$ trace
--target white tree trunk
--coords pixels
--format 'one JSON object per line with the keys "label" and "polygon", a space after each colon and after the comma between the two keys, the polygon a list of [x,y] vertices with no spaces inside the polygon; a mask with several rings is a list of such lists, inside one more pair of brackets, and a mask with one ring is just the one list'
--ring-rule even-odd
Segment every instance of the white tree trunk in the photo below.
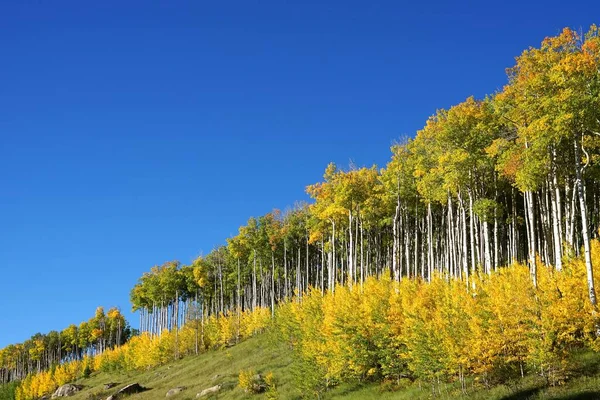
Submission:
{"label": "white tree trunk", "polygon": [[469,274],[468,265],[468,257],[467,236],[467,232],[466,213],[462,196],[460,191],[458,197],[459,201],[459,205],[461,213],[462,243],[462,265],[464,278],[468,287]]}
{"label": "white tree trunk", "polygon": [[475,218],[473,210],[473,197],[471,192],[469,189],[468,193],[469,197],[469,212],[470,216],[469,220],[470,230],[470,237],[471,259],[471,273],[475,273],[477,264],[476,253],[475,233],[474,228],[475,222]]}
{"label": "white tree trunk", "polygon": [[351,289],[354,281],[354,267],[353,263],[354,257],[353,258],[354,251],[353,246],[354,248],[353,232],[352,228],[353,224],[353,217],[351,209],[348,214],[349,224],[348,228],[349,234],[349,244],[347,260],[347,264],[348,284]]}
{"label": "white tree trunk", "polygon": [[253,260],[253,266],[252,287],[252,294],[253,292],[252,301],[252,311],[256,310],[257,304],[257,286],[256,265],[256,250],[254,250],[253,255],[254,253]]}
{"label": "white tree trunk", "polygon": [[486,219],[483,223],[484,248],[484,254],[485,272],[488,274],[492,273],[491,272],[491,264],[490,247],[489,228],[489,224]]}
{"label": "white tree trunk", "polygon": [[560,191],[557,185],[556,171],[553,171],[553,179],[551,193],[552,219],[552,226],[554,250],[554,265],[557,270],[562,270],[562,236],[560,231],[562,222],[561,220],[560,199]]}
{"label": "white tree trunk", "polygon": [[576,138],[575,144],[576,189],[579,200],[582,228],[582,234],[584,246],[584,255],[586,267],[589,299],[594,308],[597,306],[597,302],[595,288],[594,284],[593,269],[591,257],[590,238],[588,228],[588,223],[587,206],[585,196],[585,189],[581,164],[580,148],[580,144]]}
{"label": "white tree trunk", "polygon": [[433,229],[431,203],[428,203],[427,214],[427,259],[428,277],[428,281],[431,281],[432,277],[433,269],[434,265],[433,242]]}
{"label": "white tree trunk", "polygon": [[400,199],[398,196],[397,200],[394,218],[393,223],[393,240],[392,263],[392,267],[395,281],[399,281],[398,264],[398,255],[399,241],[398,224],[399,224],[398,220],[400,209]]}
{"label": "white tree trunk", "polygon": [[525,195],[524,197],[525,201],[526,217],[528,221],[528,250],[529,258],[528,256],[530,270],[533,282],[535,287],[537,287],[537,277],[536,254],[535,217],[534,208],[533,193],[530,191],[525,191]]}

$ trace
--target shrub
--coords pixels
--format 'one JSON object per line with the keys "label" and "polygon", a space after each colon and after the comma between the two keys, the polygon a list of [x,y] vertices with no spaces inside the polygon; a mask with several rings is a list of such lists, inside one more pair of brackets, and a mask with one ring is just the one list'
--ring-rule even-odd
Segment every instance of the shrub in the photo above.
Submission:
{"label": "shrub", "polygon": [[239,376],[239,387],[243,389],[247,393],[257,394],[265,391],[267,387],[265,381],[261,375],[255,373],[252,369],[240,371]]}

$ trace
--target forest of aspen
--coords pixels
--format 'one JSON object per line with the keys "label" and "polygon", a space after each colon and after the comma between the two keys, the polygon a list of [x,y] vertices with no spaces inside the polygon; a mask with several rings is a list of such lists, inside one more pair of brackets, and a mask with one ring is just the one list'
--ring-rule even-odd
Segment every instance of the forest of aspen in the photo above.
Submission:
{"label": "forest of aspen", "polygon": [[400,385],[415,381],[434,388],[442,382],[486,386],[530,375],[543,376],[549,385],[563,385],[573,374],[572,354],[581,351],[600,352],[600,317],[596,290],[600,279],[600,30],[594,25],[585,33],[567,29],[524,51],[507,70],[507,83],[502,89],[481,99],[471,97],[447,109],[438,109],[415,135],[395,142],[385,168],[327,165],[322,180],[305,188],[312,201],[247,219],[236,234],[187,265],[173,260],[149,268],[132,288],[129,299],[140,320],[127,322],[119,309],[98,308],[89,320],[0,349],[0,384],[13,387],[16,400],[33,400],[52,393],[58,386],[94,372],[144,370],[235,344],[247,338],[267,331],[289,348],[299,368],[304,396],[315,397],[344,382],[370,382]]}

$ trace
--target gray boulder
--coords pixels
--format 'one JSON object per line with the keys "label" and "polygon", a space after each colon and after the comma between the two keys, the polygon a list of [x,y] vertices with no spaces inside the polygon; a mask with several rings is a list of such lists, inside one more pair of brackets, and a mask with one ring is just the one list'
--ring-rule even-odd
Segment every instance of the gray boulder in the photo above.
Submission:
{"label": "gray boulder", "polygon": [[108,397],[107,400],[115,400],[119,399],[124,396],[133,394],[145,391],[148,389],[143,387],[137,383],[133,383],[125,386],[114,394]]}
{"label": "gray boulder", "polygon": [[245,391],[248,392],[255,393],[255,394],[264,392],[266,389],[266,384],[262,375],[258,374],[257,374],[252,377],[251,387],[246,389]]}
{"label": "gray boulder", "polygon": [[196,398],[201,398],[208,395],[217,393],[221,390],[222,386],[221,385],[217,385],[203,390],[199,393],[197,394]]}
{"label": "gray boulder", "polygon": [[170,397],[179,393],[186,389],[185,385],[180,387],[177,387],[170,390],[166,393],[166,397]]}
{"label": "gray boulder", "polygon": [[67,397],[72,395],[76,393],[82,389],[82,386],[78,385],[70,384],[66,384],[61,386],[53,393],[51,397],[53,399],[60,397]]}

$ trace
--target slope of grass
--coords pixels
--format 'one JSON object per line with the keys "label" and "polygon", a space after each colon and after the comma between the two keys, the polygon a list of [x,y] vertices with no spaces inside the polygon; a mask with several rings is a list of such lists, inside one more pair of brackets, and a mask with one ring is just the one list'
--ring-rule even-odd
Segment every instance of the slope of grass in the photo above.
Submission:
{"label": "slope of grass", "polygon": [[15,390],[17,386],[17,382],[12,382],[12,383],[4,385],[0,385],[0,400],[13,400],[15,396]]}
{"label": "slope of grass", "polygon": [[[272,371],[276,375],[278,389],[283,393],[293,393],[292,375],[290,371],[291,361],[289,351],[271,343],[267,335],[263,334],[245,341],[228,349],[213,351],[197,356],[191,356],[170,364],[142,372],[95,372],[87,379],[79,379],[76,383],[84,386],[83,390],[72,397],[73,400],[97,400],[104,399],[129,383],[138,383],[150,390],[127,397],[132,400],[151,400],[164,399],[168,390],[184,385],[187,389],[171,398],[175,400],[195,400],[196,394],[207,388],[220,384],[223,388],[215,398],[224,399],[242,399],[248,396],[238,385],[238,377],[241,370],[252,370],[263,375]],[[103,390],[103,385],[110,382],[119,383],[113,389]],[[281,398],[295,398],[289,396]]]}
{"label": "slope of grass", "polygon": [[563,385],[554,387],[548,386],[545,378],[538,376],[526,376],[525,378],[488,388],[474,385],[474,381],[470,381],[464,394],[458,384],[442,384],[434,390],[430,385],[416,384],[394,392],[382,391],[381,385],[367,385],[360,387],[344,386],[334,389],[331,393],[331,398],[341,398],[354,400],[365,399],[423,400],[429,399],[468,400],[591,400],[600,400],[600,354],[589,351],[574,354],[576,368],[573,372],[573,377]]}
{"label": "slope of grass", "polygon": [[[148,391],[130,396],[130,400],[153,400],[164,399],[168,390],[180,386],[187,386],[186,390],[170,398],[174,400],[192,400],[202,390],[219,384],[223,387],[219,393],[205,398],[222,399],[245,399],[250,398],[261,399],[268,398],[268,394],[250,395],[237,386],[239,371],[251,369],[263,375],[269,372],[274,374],[279,399],[299,399],[303,395],[296,388],[290,351],[283,346],[273,344],[268,335],[264,334],[245,341],[228,349],[209,352],[196,357],[189,357],[174,363],[143,372],[112,373],[102,372],[93,373],[88,379],[81,379],[76,383],[84,385],[84,389],[71,398],[75,400],[103,400],[127,384],[136,382],[148,388]],[[574,377],[563,386],[548,387],[542,377],[530,376],[517,381],[485,389],[469,383],[467,393],[463,393],[458,385],[442,384],[434,390],[431,386],[413,383],[402,389],[391,391],[378,384],[354,385],[344,384],[325,394],[324,398],[357,400],[368,399],[442,399],[463,400],[472,399],[521,400],[530,399],[577,400],[600,399],[600,354],[592,352],[576,354],[578,366]],[[110,382],[118,382],[117,386],[108,390],[103,390],[103,385]]]}

